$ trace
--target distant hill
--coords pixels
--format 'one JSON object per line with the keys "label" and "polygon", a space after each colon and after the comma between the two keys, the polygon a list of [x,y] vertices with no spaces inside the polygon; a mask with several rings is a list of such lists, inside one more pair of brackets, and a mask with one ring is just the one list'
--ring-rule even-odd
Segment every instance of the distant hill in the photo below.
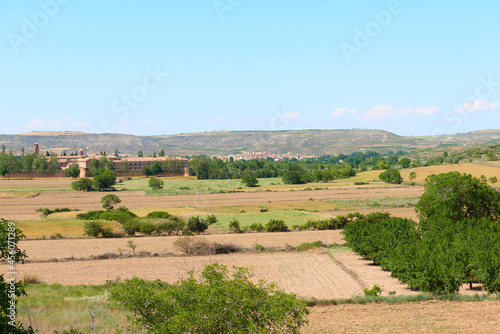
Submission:
{"label": "distant hill", "polygon": [[[137,155],[138,150],[142,150],[145,155],[164,149],[167,155],[225,155],[255,151],[304,156],[308,156],[343,153],[347,154],[357,151],[365,151],[370,150],[382,152],[403,150],[404,151],[413,151],[440,146],[457,145],[457,135],[447,135],[422,137],[400,136],[390,132],[381,130],[352,129],[350,130],[312,130],[290,131],[225,131],[181,134],[162,136],[140,136],[121,134],[94,134],[78,132],[34,132],[16,135],[0,135],[0,144],[5,145],[8,150],[13,149],[17,154],[23,146],[27,152],[32,152],[34,143],[39,142],[41,152],[53,149],[65,150],[68,154],[83,148],[85,153],[112,152],[117,148],[121,154]],[[458,135],[458,142],[461,146],[465,140],[466,145],[485,143],[500,143],[500,130],[483,130]]]}

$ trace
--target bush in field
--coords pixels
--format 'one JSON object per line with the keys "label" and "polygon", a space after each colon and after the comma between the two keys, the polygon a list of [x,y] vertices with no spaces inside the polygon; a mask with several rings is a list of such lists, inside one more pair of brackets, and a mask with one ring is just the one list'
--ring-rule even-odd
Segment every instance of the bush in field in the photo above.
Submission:
{"label": "bush in field", "polygon": [[240,227],[239,221],[235,218],[229,222],[229,228],[232,232],[237,233],[241,233],[242,231]]}
{"label": "bush in field", "polygon": [[123,224],[124,223],[134,218],[137,218],[137,215],[130,211],[125,207],[120,207],[113,211],[107,211],[99,210],[89,211],[85,213],[81,213],[76,216],[78,219],[87,220],[115,220]]}
{"label": "bush in field", "polygon": [[215,248],[213,243],[209,243],[205,238],[192,236],[182,236],[177,239],[173,244],[175,248],[184,253],[190,255],[208,255],[215,254]]}
{"label": "bush in field", "polygon": [[254,223],[249,226],[250,230],[258,232],[262,232],[265,229],[263,225],[259,223]]}
{"label": "bush in field", "polygon": [[157,230],[157,224],[151,221],[146,220],[144,221],[140,221],[140,226],[139,224],[140,229],[139,233],[150,236],[151,235]]}
{"label": "bush in field", "polygon": [[163,219],[167,219],[171,217],[172,215],[165,211],[155,211],[148,213],[146,216],[146,218],[153,219],[159,219],[159,218]]}
{"label": "bush in field", "polygon": [[131,236],[135,236],[136,233],[140,232],[140,225],[141,225],[140,221],[136,220],[137,219],[132,219],[122,224],[122,226],[126,235]]}
{"label": "bush in field", "polygon": [[148,183],[150,188],[151,188],[154,190],[159,190],[163,189],[164,185],[164,181],[159,179],[155,177],[154,177],[150,179]]}
{"label": "bush in field", "polygon": [[115,286],[109,298],[122,304],[124,308],[135,314],[126,318],[131,327],[155,333],[299,333],[300,327],[307,323],[306,317],[308,313],[307,305],[295,295],[286,293],[274,285],[261,281],[257,284],[252,283],[249,271],[244,268],[234,268],[234,274],[230,276],[227,267],[216,263],[204,268],[199,279],[192,270],[187,279],[181,280],[171,285],[162,284],[158,282],[147,282],[137,278],[133,278]]}
{"label": "bush in field", "polygon": [[400,184],[403,180],[400,173],[397,169],[393,168],[389,168],[384,172],[379,175],[380,180],[381,180],[387,183],[394,184]]}
{"label": "bush in field", "polygon": [[208,229],[209,224],[206,220],[202,219],[198,216],[192,216],[194,217],[190,217],[187,223],[187,229],[192,232],[195,233],[199,234],[203,232]]}
{"label": "bush in field", "polygon": [[250,174],[247,174],[242,177],[241,182],[244,186],[249,187],[257,187],[258,185],[258,181],[254,176]]}
{"label": "bush in field", "polygon": [[283,232],[288,230],[288,227],[283,220],[277,219],[271,219],[265,226],[266,231],[271,232]]}
{"label": "bush in field", "polygon": [[84,235],[91,236],[97,238],[101,236],[105,238],[109,238],[113,237],[113,232],[111,227],[105,227],[103,223],[99,221],[89,221],[91,222],[86,222],[84,225]]}
{"label": "bush in field", "polygon": [[321,241],[316,241],[314,242],[307,242],[303,243],[297,247],[297,250],[300,251],[304,251],[318,248],[327,246]]}
{"label": "bush in field", "polygon": [[89,178],[81,178],[80,180],[72,182],[71,185],[72,189],[75,190],[85,191],[89,191],[93,190],[93,181]]}

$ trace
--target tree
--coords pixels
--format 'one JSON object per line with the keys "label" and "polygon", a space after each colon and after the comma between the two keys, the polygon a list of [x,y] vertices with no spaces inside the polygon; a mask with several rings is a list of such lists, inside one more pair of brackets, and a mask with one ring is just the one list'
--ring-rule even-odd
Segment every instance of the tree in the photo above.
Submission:
{"label": "tree", "polygon": [[163,189],[164,183],[164,181],[159,179],[155,177],[154,177],[149,180],[149,187],[150,187],[154,190],[159,190]]}
{"label": "tree", "polygon": [[142,174],[147,177],[152,176],[153,174],[150,168],[148,167],[143,167],[142,170]]}
{"label": "tree", "polygon": [[496,177],[497,176],[494,176],[489,178],[490,183],[494,184],[498,181]]}
{"label": "tree", "polygon": [[88,191],[92,190],[93,182],[90,178],[81,178],[80,180],[72,182],[71,185],[72,189],[75,190]]}
{"label": "tree", "polygon": [[247,174],[242,177],[241,182],[243,184],[247,187],[254,187],[258,186],[258,181],[254,176],[250,174]]}
{"label": "tree", "polygon": [[37,172],[41,174],[44,174],[48,166],[46,158],[44,155],[37,155],[34,160],[33,163],[33,169]]}
{"label": "tree", "polygon": [[[33,328],[24,329],[21,323],[16,323],[15,310],[19,307],[16,298],[26,295],[25,289],[25,285],[22,281],[16,282],[15,276],[8,275],[5,279],[3,272],[0,276],[0,333],[11,333],[15,334],[28,333],[34,333]],[[5,262],[9,266],[7,271],[12,272],[16,271],[16,264],[22,264],[27,257],[26,253],[18,248],[18,242],[25,237],[21,230],[17,229],[14,223],[0,218],[0,262]]]}
{"label": "tree", "polygon": [[387,162],[383,160],[382,160],[378,162],[375,169],[382,170],[386,169],[385,170],[389,168],[389,166]]}
{"label": "tree", "polygon": [[411,181],[415,180],[417,176],[415,171],[413,171],[409,173],[409,180]]}
{"label": "tree", "polygon": [[121,201],[119,197],[113,194],[109,194],[102,197],[100,202],[102,205],[102,207],[108,211],[109,211],[113,210],[114,206],[120,203],[121,203]]}
{"label": "tree", "polygon": [[69,166],[65,171],[65,175],[66,177],[70,177],[75,179],[79,177],[80,172],[79,168],[76,166]]}
{"label": "tree", "polygon": [[410,159],[405,157],[406,158],[402,158],[398,163],[402,168],[406,168],[410,167],[411,161]]}
{"label": "tree", "polygon": [[58,170],[59,170],[59,166],[57,157],[54,153],[50,154],[50,159],[48,165],[48,169],[47,169],[49,174],[52,175]]}
{"label": "tree", "polygon": [[190,160],[189,164],[197,178],[198,179],[208,179],[209,177],[210,158],[204,157],[195,156]]}
{"label": "tree", "polygon": [[26,173],[28,179],[28,177],[30,172],[34,171],[33,170],[34,154],[26,154],[22,159],[22,170],[25,174]]}
{"label": "tree", "polygon": [[138,157],[143,157],[143,152],[144,151],[140,150],[138,152]]}
{"label": "tree", "polygon": [[234,272],[231,277],[226,266],[216,263],[205,266],[199,278],[192,270],[187,278],[170,285],[158,282],[148,282],[135,277],[116,284],[110,295],[111,299],[120,303],[135,315],[126,319],[132,327],[144,329],[153,333],[271,333],[299,333],[300,327],[307,323],[306,317],[309,312],[306,303],[294,294],[288,294],[273,284],[269,284],[262,280],[256,284],[252,283],[250,271],[244,268],[234,267]]}
{"label": "tree", "polygon": [[125,160],[120,164],[119,171],[124,174],[129,172],[130,170],[130,165],[129,161]]}
{"label": "tree", "polygon": [[279,219],[272,219],[265,225],[265,229],[269,232],[284,232],[288,230],[288,227],[283,220]]}
{"label": "tree", "polygon": [[106,169],[106,170],[98,175],[95,176],[93,180],[93,185],[95,189],[99,191],[108,190],[112,190],[113,186],[116,182],[116,174],[110,169]]}
{"label": "tree", "polygon": [[206,230],[207,230],[209,225],[207,221],[203,219],[199,218],[199,216],[193,216],[189,218],[187,225],[188,230],[195,233],[200,234]]}
{"label": "tree", "polygon": [[165,155],[165,153],[163,149],[160,149],[158,156],[160,157],[164,157]]}
{"label": "tree", "polygon": [[153,175],[157,175],[163,172],[163,171],[159,162],[158,161],[154,161],[151,166],[150,168],[151,172]]}
{"label": "tree", "polygon": [[475,177],[457,172],[451,172],[435,175],[431,175],[427,177],[424,185],[425,191],[416,205],[415,209],[423,225],[431,219],[438,221],[443,220],[457,221],[469,218],[489,218],[495,220],[500,219],[500,193],[490,186]]}
{"label": "tree", "polygon": [[379,175],[380,180],[381,180],[387,183],[394,184],[399,184],[402,182],[402,178],[399,171],[397,169],[393,168],[389,168],[384,172]]}
{"label": "tree", "polygon": [[297,171],[288,171],[286,172],[285,172],[282,178],[284,184],[300,184],[302,183],[301,178],[301,174]]}

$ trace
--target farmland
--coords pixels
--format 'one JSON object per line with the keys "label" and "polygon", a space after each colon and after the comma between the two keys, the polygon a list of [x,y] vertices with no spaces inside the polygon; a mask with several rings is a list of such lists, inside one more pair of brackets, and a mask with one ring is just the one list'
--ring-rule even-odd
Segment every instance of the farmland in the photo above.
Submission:
{"label": "farmland", "polygon": [[[107,333],[123,321],[124,311],[106,300],[106,281],[130,278],[135,276],[150,280],[158,279],[172,283],[191,270],[198,271],[210,263],[249,267],[257,279],[264,279],[309,300],[339,300],[363,295],[363,289],[378,285],[382,287],[382,296],[416,297],[420,295],[395,279],[386,271],[359,256],[346,247],[340,230],[248,233],[229,233],[228,228],[230,220],[237,219],[243,228],[255,223],[265,224],[272,218],[283,219],[288,226],[305,224],[308,220],[325,219],[354,212],[367,213],[384,211],[399,217],[417,219],[414,208],[424,189],[422,185],[427,175],[453,170],[478,176],[500,176],[500,169],[490,166],[462,164],[412,168],[401,172],[406,182],[410,171],[417,173],[416,184],[387,185],[377,180],[380,171],[363,172],[350,179],[287,186],[278,179],[259,179],[260,188],[243,188],[239,180],[200,180],[177,178],[164,178],[165,190],[150,191],[145,178],[124,179],[114,192],[121,200],[120,204],[141,217],[152,211],[164,210],[181,217],[215,215],[219,221],[200,237],[211,243],[235,245],[240,251],[232,254],[197,256],[186,256],[174,244],[178,236],[143,236],[106,239],[84,237],[84,221],[75,218],[78,213],[101,209],[101,197],[109,193],[72,191],[70,179],[0,180],[0,217],[13,220],[29,239],[20,242],[20,248],[26,250],[28,261],[18,267],[20,279],[27,278],[44,283],[28,286],[29,296],[23,299],[44,334],[72,326],[84,330],[88,328],[88,308],[95,304],[107,312],[101,312],[100,332]],[[413,332],[418,330],[434,332],[494,332],[500,330],[500,324],[494,316],[500,307],[498,299],[481,302],[454,303],[442,301],[426,301],[393,305],[383,304],[356,305],[352,304],[315,306],[311,308],[310,324],[303,329],[303,333],[366,332]],[[299,244],[321,241],[328,246],[306,251],[296,251]],[[38,208],[67,208],[80,210],[43,215],[37,212]],[[480,285],[475,283],[473,291],[463,285],[460,293],[467,296],[485,293]],[[60,326],[59,319],[72,310],[69,320]],[[122,225],[111,221],[114,230],[120,231]],[[26,311],[20,310],[20,319],[27,321]],[[400,320],[398,313],[407,314],[406,320]],[[50,238],[59,233],[62,239]]]}

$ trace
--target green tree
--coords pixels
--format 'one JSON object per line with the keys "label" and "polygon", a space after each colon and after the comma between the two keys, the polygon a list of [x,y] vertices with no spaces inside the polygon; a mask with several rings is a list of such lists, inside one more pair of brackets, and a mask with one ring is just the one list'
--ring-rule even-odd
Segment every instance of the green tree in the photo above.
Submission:
{"label": "green tree", "polygon": [[416,179],[417,175],[415,171],[413,171],[409,173],[409,180],[412,181]]}
{"label": "green tree", "polygon": [[148,167],[143,167],[142,170],[142,174],[147,177],[152,176],[153,174],[150,168]]}
{"label": "green tree", "polygon": [[30,173],[33,171],[33,163],[35,159],[34,156],[34,154],[26,154],[22,159],[22,172],[25,173],[26,173],[28,179]]}
{"label": "green tree", "polygon": [[114,207],[115,206],[120,203],[121,203],[121,199],[117,196],[113,194],[109,194],[102,197],[100,202],[102,205],[102,207],[108,211],[112,211]]}
{"label": "green tree", "polygon": [[128,310],[135,314],[126,319],[132,327],[146,330],[152,333],[279,333],[299,333],[302,326],[307,323],[306,317],[309,312],[306,303],[295,295],[286,293],[274,284],[268,284],[262,280],[257,284],[252,282],[250,273],[247,269],[235,267],[232,278],[226,266],[215,263],[207,266],[203,270],[198,278],[192,270],[188,278],[171,285],[157,282],[149,282],[136,278],[131,279],[119,284],[112,290],[110,298],[120,303]]}
{"label": "green tree", "polygon": [[[0,333],[19,334],[34,334],[35,332],[30,326],[25,330],[21,322],[16,322],[14,306],[17,310],[19,306],[17,298],[26,295],[25,288],[25,284],[21,281],[16,282],[15,277],[9,276],[6,279],[2,273],[0,276]],[[25,237],[23,233],[20,229],[16,228],[15,223],[0,218],[0,262],[5,262],[9,269],[6,271],[14,272],[16,264],[23,264],[27,257],[26,253],[18,248],[18,242]]]}
{"label": "green tree", "polygon": [[165,153],[163,149],[160,149],[158,156],[160,157],[164,157],[165,155]]}
{"label": "green tree", "polygon": [[379,175],[380,180],[381,180],[387,183],[394,184],[399,184],[402,182],[402,178],[400,173],[397,169],[393,168],[389,168],[384,172]]}
{"label": "green tree", "polygon": [[140,150],[138,152],[138,157],[143,157],[143,152],[144,151]]}
{"label": "green tree", "polygon": [[496,177],[497,176],[493,176],[489,178],[490,183],[494,184],[498,181]]}
{"label": "green tree", "polygon": [[300,172],[296,171],[288,171],[286,172],[285,172],[282,178],[284,184],[300,184],[302,183],[301,176]]}
{"label": "green tree", "polygon": [[415,209],[423,226],[431,219],[438,221],[443,220],[457,221],[469,218],[480,218],[484,217],[496,220],[500,218],[500,193],[490,186],[476,178],[466,174],[461,174],[458,172],[450,172],[436,175],[431,175],[427,177],[424,185],[425,191],[416,205]]}
{"label": "green tree", "polygon": [[130,165],[129,161],[125,160],[120,164],[119,171],[124,174],[125,174],[129,172],[130,170]]}
{"label": "green tree", "polygon": [[163,172],[163,171],[159,162],[158,161],[154,161],[151,166],[150,168],[151,172],[153,175],[157,175]]}
{"label": "green tree", "polygon": [[387,162],[383,160],[382,160],[378,162],[375,169],[382,170],[386,169],[385,170],[389,168],[389,166]]}
{"label": "green tree", "polygon": [[189,165],[192,169],[194,173],[197,177],[197,179],[209,179],[210,158],[204,157],[195,156],[190,160]]}
{"label": "green tree", "polygon": [[49,155],[51,156],[50,157],[47,170],[50,175],[54,175],[56,171],[60,170],[59,169],[59,166],[57,156],[53,153]]}
{"label": "green tree", "polygon": [[269,232],[284,232],[288,230],[288,227],[283,220],[279,219],[272,219],[265,225],[265,229]]}
{"label": "green tree", "polygon": [[189,218],[187,225],[188,230],[195,233],[200,234],[206,230],[207,230],[209,225],[207,221],[206,220],[202,219],[198,216],[193,216]]}
{"label": "green tree", "polygon": [[79,177],[80,173],[79,167],[75,166],[71,166],[66,169],[65,170],[65,175],[66,177],[70,177],[75,179]]}
{"label": "green tree", "polygon": [[36,155],[36,156],[33,162],[33,169],[37,172],[41,174],[44,174],[48,167],[47,161],[45,156],[43,155]]}
{"label": "green tree", "polygon": [[154,190],[159,190],[163,189],[164,183],[164,181],[159,179],[155,177],[154,177],[149,180],[149,187],[153,189]]}
{"label": "green tree", "polygon": [[110,169],[106,169],[106,170],[98,175],[95,176],[93,180],[93,185],[95,189],[99,191],[108,190],[112,190],[116,182],[116,174]]}
{"label": "green tree", "polygon": [[406,158],[402,158],[398,163],[402,168],[409,168],[411,163],[411,160],[410,159],[405,157]]}
{"label": "green tree", "polygon": [[89,191],[93,190],[93,181],[89,178],[81,178],[80,180],[72,182],[71,185],[72,189],[75,190],[85,191]]}
{"label": "green tree", "polygon": [[241,182],[243,184],[247,187],[257,187],[258,185],[258,181],[254,176],[250,174],[247,174],[242,177]]}

